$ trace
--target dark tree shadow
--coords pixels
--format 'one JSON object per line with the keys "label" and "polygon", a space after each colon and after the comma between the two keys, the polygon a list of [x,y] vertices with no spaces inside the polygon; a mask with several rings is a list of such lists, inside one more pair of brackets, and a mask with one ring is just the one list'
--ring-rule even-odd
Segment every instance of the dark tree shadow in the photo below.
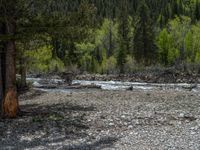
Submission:
{"label": "dark tree shadow", "polygon": [[90,144],[86,144],[82,143],[78,145],[69,145],[64,147],[64,149],[77,150],[94,150],[99,149],[97,150],[108,148],[114,147],[113,146],[115,143],[116,141],[117,143],[118,139],[119,138],[113,137],[105,136],[107,137],[103,137],[97,141],[94,142]]}
{"label": "dark tree shadow", "polygon": [[20,93],[18,94],[20,95],[18,95],[21,101],[24,101],[28,99],[29,100],[33,99],[34,98],[38,97],[46,93],[46,92],[38,90],[29,90],[31,91],[27,91]]}
{"label": "dark tree shadow", "polygon": [[[67,103],[63,104],[57,104],[41,106],[39,105],[26,105],[22,107],[22,113],[20,117],[16,119],[12,120],[13,119],[0,120],[0,149],[54,149],[61,147],[61,149],[99,149],[112,147],[118,139],[113,137],[102,137],[98,140],[92,136],[88,133],[92,125],[87,121],[87,116],[88,116],[98,110],[93,106],[88,106],[74,105]],[[73,144],[72,140],[73,141],[78,141],[81,139],[87,139],[88,142],[79,142],[79,144]]]}

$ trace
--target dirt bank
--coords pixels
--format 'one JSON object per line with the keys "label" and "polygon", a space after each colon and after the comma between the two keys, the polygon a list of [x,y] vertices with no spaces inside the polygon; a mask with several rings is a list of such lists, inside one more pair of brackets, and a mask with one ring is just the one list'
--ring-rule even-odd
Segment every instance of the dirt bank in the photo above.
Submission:
{"label": "dirt bank", "polygon": [[106,81],[111,81],[109,80],[116,81],[121,81],[138,82],[157,83],[200,83],[200,74],[186,73],[176,72],[168,71],[165,71],[161,72],[142,72],[126,75],[105,75],[93,74],[89,74],[77,75],[75,79],[80,80],[85,80]]}
{"label": "dirt bank", "polygon": [[157,83],[200,83],[200,75],[198,72],[186,71],[178,70],[171,68],[167,69],[152,69],[140,71],[134,72],[136,73],[118,75],[118,74],[113,75],[111,74],[99,75],[101,74],[88,74],[68,73],[59,73],[39,74],[31,74],[27,76],[29,77],[39,78],[46,79],[63,79],[66,81],[65,82],[69,83],[73,80],[77,80],[102,81],[121,81],[138,82]]}

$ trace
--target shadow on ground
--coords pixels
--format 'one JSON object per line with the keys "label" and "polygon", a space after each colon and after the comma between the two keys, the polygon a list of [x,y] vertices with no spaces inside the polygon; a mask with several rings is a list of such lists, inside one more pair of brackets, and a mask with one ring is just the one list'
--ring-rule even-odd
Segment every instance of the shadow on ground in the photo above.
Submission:
{"label": "shadow on ground", "polygon": [[58,149],[56,148],[65,149],[99,149],[112,147],[118,139],[113,137],[106,136],[98,138],[93,136],[89,133],[91,127],[89,121],[88,123],[86,117],[98,110],[93,106],[87,106],[73,105],[68,103],[66,104],[61,104],[44,106],[34,105],[24,105],[24,111],[19,118],[12,120],[0,120],[0,141],[1,149]]}
{"label": "shadow on ground", "polygon": [[34,98],[36,98],[46,93],[46,92],[38,90],[31,90],[29,91],[20,92],[19,94],[19,97],[20,101],[31,100]]}

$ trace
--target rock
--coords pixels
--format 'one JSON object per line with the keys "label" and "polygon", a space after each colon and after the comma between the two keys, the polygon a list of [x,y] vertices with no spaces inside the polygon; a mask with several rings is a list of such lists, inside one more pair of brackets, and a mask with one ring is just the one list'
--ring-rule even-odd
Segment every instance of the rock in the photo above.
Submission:
{"label": "rock", "polygon": [[109,123],[109,126],[114,126],[114,123]]}
{"label": "rock", "polygon": [[128,91],[133,91],[133,86],[129,86],[131,87],[127,88]]}
{"label": "rock", "polygon": [[185,114],[184,113],[180,113],[179,116],[179,117],[184,118],[185,116]]}
{"label": "rock", "polygon": [[4,123],[0,122],[0,128],[4,127]]}
{"label": "rock", "polygon": [[121,118],[125,119],[127,117],[124,115],[122,115]]}
{"label": "rock", "polygon": [[130,125],[129,124],[128,129],[132,129],[133,127],[134,126]]}
{"label": "rock", "polygon": [[124,122],[124,125],[127,126],[129,124],[126,122]]}
{"label": "rock", "polygon": [[193,127],[191,127],[190,130],[194,130],[193,131],[195,130],[196,131],[200,128],[197,126]]}
{"label": "rock", "polygon": [[75,74],[71,72],[63,72],[62,74],[61,72],[61,77],[65,80],[63,81],[69,85],[71,85],[74,78],[75,78]]}

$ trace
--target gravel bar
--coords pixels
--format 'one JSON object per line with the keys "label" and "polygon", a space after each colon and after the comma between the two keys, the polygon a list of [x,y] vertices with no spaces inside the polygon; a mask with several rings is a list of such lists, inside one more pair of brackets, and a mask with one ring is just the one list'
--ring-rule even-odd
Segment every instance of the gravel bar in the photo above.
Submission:
{"label": "gravel bar", "polygon": [[7,150],[75,150],[130,150],[200,150],[200,93],[189,91],[177,91],[169,90],[145,91],[141,90],[127,91],[108,91],[100,90],[80,92],[71,92],[67,93],[57,92],[51,92],[49,93],[32,90],[20,96],[20,104],[22,112],[20,116],[16,119],[0,120],[0,150]]}

